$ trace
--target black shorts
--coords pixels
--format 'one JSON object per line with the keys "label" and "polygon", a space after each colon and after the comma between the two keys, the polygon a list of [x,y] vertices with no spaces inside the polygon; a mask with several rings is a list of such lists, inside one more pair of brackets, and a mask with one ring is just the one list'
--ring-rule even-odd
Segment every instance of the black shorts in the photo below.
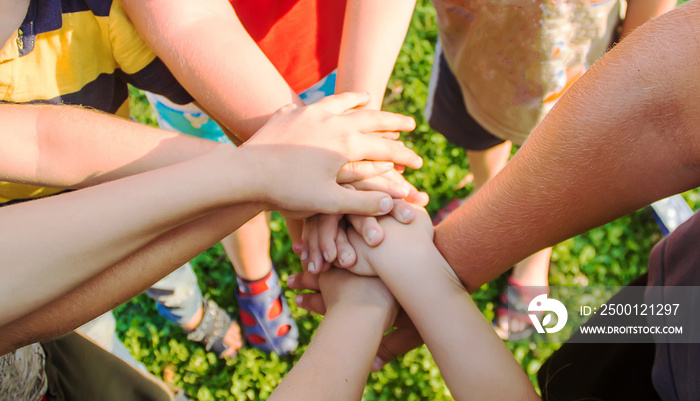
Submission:
{"label": "black shorts", "polygon": [[439,43],[436,50],[436,58],[431,76],[428,100],[426,105],[425,116],[432,128],[443,135],[453,144],[468,150],[474,150],[479,151],[489,149],[506,141],[493,135],[487,131],[470,116],[464,102],[460,85],[450,69],[443,55]]}

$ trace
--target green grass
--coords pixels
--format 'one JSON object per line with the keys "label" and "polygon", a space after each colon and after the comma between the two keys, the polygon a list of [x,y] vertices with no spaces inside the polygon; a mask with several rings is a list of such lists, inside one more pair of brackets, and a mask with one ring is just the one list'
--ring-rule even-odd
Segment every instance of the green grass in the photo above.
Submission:
{"label": "green grass", "polygon": [[[134,356],[145,364],[152,373],[161,377],[164,371],[173,372],[172,383],[181,387],[195,400],[251,400],[266,399],[303,352],[320,319],[290,304],[300,330],[300,348],[292,355],[284,358],[264,354],[252,348],[242,349],[236,361],[222,362],[198,345],[188,342],[180,329],[159,316],[152,301],[143,295],[119,307],[117,313],[119,334]],[[427,209],[433,213],[453,198],[467,196],[471,190],[470,186],[455,190],[456,185],[470,170],[463,150],[452,146],[440,135],[431,130],[422,116],[437,35],[434,10],[426,0],[420,0],[407,38],[387,90],[385,108],[413,116],[417,122],[417,129],[403,137],[407,145],[423,156],[425,163],[419,171],[406,171],[407,180],[430,194],[431,201]],[[661,236],[649,210],[645,208],[606,225],[554,246],[550,276],[551,285],[623,285],[645,271],[649,252]],[[452,399],[426,347],[421,347],[391,363],[383,371],[370,375],[364,394],[365,400],[447,400]],[[233,271],[221,248],[217,245],[195,259],[194,265],[202,291],[237,317]],[[283,280],[291,273],[301,271],[298,259],[291,251],[291,243],[281,218],[274,213],[270,223],[273,235],[271,254]],[[533,380],[540,365],[558,346],[554,344],[508,344],[514,355]],[[472,297],[488,319],[493,319],[494,305],[506,278],[502,277],[485,285]],[[142,95],[133,91],[132,112],[140,121],[153,124],[154,118]],[[694,209],[700,207],[700,191],[691,191],[684,195]],[[293,292],[286,290],[287,299],[293,299]]]}

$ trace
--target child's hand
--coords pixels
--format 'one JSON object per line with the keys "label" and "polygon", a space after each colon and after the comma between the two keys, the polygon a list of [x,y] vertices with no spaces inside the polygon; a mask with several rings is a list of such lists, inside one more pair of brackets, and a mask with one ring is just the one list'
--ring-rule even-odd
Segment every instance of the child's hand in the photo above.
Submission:
{"label": "child's hand", "polygon": [[421,158],[400,142],[377,135],[365,135],[372,132],[411,130],[416,126],[412,118],[395,114],[376,111],[349,111],[369,101],[368,94],[345,93],[326,98],[312,105],[301,108],[294,106],[284,106],[250,140],[240,147],[253,171],[260,171],[261,181],[251,183],[254,187],[252,196],[256,201],[269,202],[285,210],[318,213],[352,213],[368,215],[387,214],[392,208],[391,197],[385,193],[376,191],[352,191],[337,184],[337,176],[347,162],[364,160],[375,161],[386,161],[418,168],[422,163]]}
{"label": "child's hand", "polygon": [[[300,255],[303,268],[312,273],[317,273],[328,270],[332,264],[348,269],[354,266],[357,259],[357,255],[347,238],[346,230],[350,225],[362,236],[367,244],[371,246],[378,246],[384,238],[384,231],[374,217],[355,215],[331,215],[319,214],[305,220],[302,235],[302,245],[298,252]],[[398,221],[404,224],[412,223],[417,215],[414,208],[402,199],[394,199],[390,215]],[[357,273],[364,275],[371,274]]]}
{"label": "child's hand", "polygon": [[320,276],[320,289],[328,311],[340,304],[356,304],[376,306],[384,308],[391,309],[395,312],[397,304],[393,296],[385,285],[378,278],[358,276],[340,269],[331,269]]}
{"label": "child's hand", "polygon": [[341,309],[345,307],[369,307],[387,311],[388,318],[384,330],[388,330],[394,321],[398,311],[398,304],[391,293],[379,278],[359,276],[340,269],[333,268],[319,275],[312,275],[306,272],[296,274],[289,277],[288,284],[290,288],[296,288],[311,289],[318,292],[301,294],[297,296],[296,301],[299,306],[316,313],[326,314],[335,309]]}
{"label": "child's hand", "polygon": [[[372,371],[378,371],[388,362],[423,344],[423,340],[410,319],[403,310],[399,310],[391,326],[395,328],[383,338],[372,366]],[[320,280],[327,274],[311,274],[307,271],[290,275],[287,283],[289,288],[297,290],[311,290],[311,293],[301,293],[296,296],[295,301],[298,306],[311,312],[323,315],[327,313],[327,307],[321,292]],[[330,271],[342,271],[337,268]]]}

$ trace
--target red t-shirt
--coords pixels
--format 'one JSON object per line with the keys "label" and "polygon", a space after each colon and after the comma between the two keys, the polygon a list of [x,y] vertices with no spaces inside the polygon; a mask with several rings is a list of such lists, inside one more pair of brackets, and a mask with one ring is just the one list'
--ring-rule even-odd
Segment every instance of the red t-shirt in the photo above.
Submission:
{"label": "red t-shirt", "polygon": [[307,89],[337,68],[346,0],[230,0],[242,24],[294,91],[299,93]]}

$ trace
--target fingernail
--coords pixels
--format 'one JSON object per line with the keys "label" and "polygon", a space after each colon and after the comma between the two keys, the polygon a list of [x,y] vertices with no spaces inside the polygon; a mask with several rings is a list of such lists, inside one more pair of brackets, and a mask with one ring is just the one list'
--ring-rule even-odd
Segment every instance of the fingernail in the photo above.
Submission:
{"label": "fingernail", "polygon": [[316,266],[314,262],[313,261],[308,264],[308,271],[311,273],[316,273]]}
{"label": "fingernail", "polygon": [[302,261],[306,261],[308,258],[308,251],[303,251],[301,254],[301,259]]}
{"label": "fingernail", "polygon": [[374,372],[381,370],[385,363],[381,358],[377,356],[374,360],[372,364],[371,370]]}
{"label": "fingernail", "polygon": [[368,242],[372,242],[374,237],[378,234],[378,231],[374,229],[370,229],[367,234],[367,236]]}
{"label": "fingernail", "polygon": [[412,214],[413,214],[413,210],[407,208],[403,211],[402,211],[401,215],[404,220],[409,220]]}
{"label": "fingernail", "polygon": [[412,189],[410,184],[408,182],[404,182],[403,187],[404,192],[405,196],[404,197],[408,196],[410,193],[411,189]]}
{"label": "fingernail", "polygon": [[302,251],[303,247],[303,244],[299,242],[295,242],[292,247],[293,251],[294,252],[298,254]]}
{"label": "fingernail", "polygon": [[331,262],[328,252],[323,252],[323,256],[325,261],[329,263]]}
{"label": "fingernail", "polygon": [[287,282],[288,286],[292,286],[294,283],[296,279],[296,274],[295,274],[288,276]]}
{"label": "fingernail", "polygon": [[298,306],[302,306],[301,305],[303,301],[303,296],[300,294],[295,297],[295,302]]}
{"label": "fingernail", "polygon": [[347,252],[342,253],[339,257],[341,264],[345,265],[351,255],[351,253],[346,251]]}
{"label": "fingernail", "polygon": [[385,197],[381,200],[380,205],[380,212],[384,214],[385,214],[391,211],[392,206],[392,202],[391,198]]}

